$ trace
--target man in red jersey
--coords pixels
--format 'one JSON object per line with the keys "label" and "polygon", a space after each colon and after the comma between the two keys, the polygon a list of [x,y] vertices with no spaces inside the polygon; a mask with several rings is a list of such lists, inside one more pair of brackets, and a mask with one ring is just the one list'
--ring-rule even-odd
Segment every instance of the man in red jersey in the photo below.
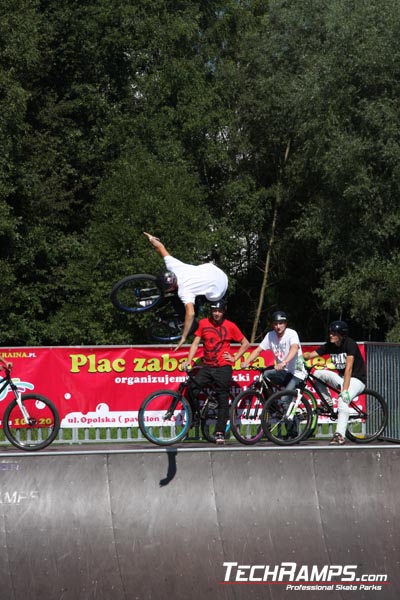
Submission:
{"label": "man in red jersey", "polygon": [[[199,390],[208,385],[212,384],[216,387],[218,406],[218,415],[215,436],[216,444],[224,445],[224,434],[229,415],[229,394],[232,375],[232,365],[244,354],[250,343],[234,322],[225,319],[226,305],[223,299],[210,304],[211,316],[200,320],[198,327],[194,333],[195,337],[191,345],[187,361],[183,365],[184,369],[190,367],[201,341],[204,347],[203,367],[196,376],[196,381]],[[230,346],[232,342],[240,343],[240,347],[232,354]]]}

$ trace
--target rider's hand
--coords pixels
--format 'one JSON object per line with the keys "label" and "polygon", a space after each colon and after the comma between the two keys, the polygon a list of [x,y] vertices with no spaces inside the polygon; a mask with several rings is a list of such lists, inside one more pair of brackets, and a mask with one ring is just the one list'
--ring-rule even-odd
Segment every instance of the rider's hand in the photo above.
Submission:
{"label": "rider's hand", "polygon": [[242,369],[246,369],[250,366],[248,362],[246,361],[245,361],[241,364],[240,368]]}
{"label": "rider's hand", "polygon": [[339,394],[338,398],[344,402],[345,404],[349,404],[351,400],[350,395],[348,391],[343,391]]}
{"label": "rider's hand", "polygon": [[236,362],[235,361],[235,359],[233,355],[227,351],[225,352],[224,352],[222,356],[224,360],[226,360],[232,363]]}
{"label": "rider's hand", "polygon": [[160,239],[146,232],[143,232],[148,238],[150,242],[155,248],[161,244]]}
{"label": "rider's hand", "polygon": [[182,370],[186,372],[190,371],[192,369],[191,362],[192,361],[184,361],[182,364]]}
{"label": "rider's hand", "polygon": [[185,343],[186,339],[186,337],[181,337],[180,341],[179,342],[175,348],[174,347],[174,352],[175,352]]}

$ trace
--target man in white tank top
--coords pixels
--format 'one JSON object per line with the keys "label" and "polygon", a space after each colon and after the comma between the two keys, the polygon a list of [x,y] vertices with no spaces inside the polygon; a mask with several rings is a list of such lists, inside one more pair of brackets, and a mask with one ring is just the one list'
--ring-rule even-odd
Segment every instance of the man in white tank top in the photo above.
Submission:
{"label": "man in white tank top", "polygon": [[156,237],[148,233],[144,232],[152,245],[164,260],[167,271],[161,272],[157,279],[157,283],[164,292],[174,291],[175,289],[185,308],[185,314],[184,325],[181,339],[175,349],[176,352],[185,342],[188,336],[194,321],[195,313],[195,300],[197,296],[205,296],[207,300],[211,302],[221,300],[227,291],[228,283],[228,279],[226,275],[222,270],[212,263],[207,263],[199,265],[193,265],[185,263],[171,256],[161,241]]}

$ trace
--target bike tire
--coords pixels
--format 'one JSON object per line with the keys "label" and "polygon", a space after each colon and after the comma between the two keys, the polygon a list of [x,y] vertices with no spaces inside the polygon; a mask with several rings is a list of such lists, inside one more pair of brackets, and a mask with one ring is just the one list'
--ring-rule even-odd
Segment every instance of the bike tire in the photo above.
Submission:
{"label": "bike tire", "polygon": [[162,300],[163,296],[156,283],[156,277],[149,274],[134,274],[126,277],[117,282],[112,289],[110,296],[111,301],[115,308],[128,313],[139,313],[149,311],[158,306]]}
{"label": "bike tire", "polygon": [[42,395],[30,393],[21,394],[21,400],[29,415],[33,422],[27,425],[17,401],[13,400],[5,409],[3,419],[3,427],[4,433],[10,443],[19,449],[26,451],[35,451],[40,450],[50,445],[56,437],[60,428],[60,419],[58,411],[52,401]]}
{"label": "bike tire", "polygon": [[[365,418],[359,419],[350,415],[346,432],[346,436],[350,441],[361,444],[369,443],[377,439],[383,433],[388,421],[388,408],[385,399],[379,393],[366,388],[360,396],[365,400]],[[350,403],[350,409],[354,402]]]}
{"label": "bike tire", "polygon": [[[192,422],[192,412],[188,401],[179,393],[169,390],[159,390],[146,397],[140,406],[138,420],[140,430],[147,440],[155,444],[162,446],[167,446],[172,445],[181,441],[188,435]],[[173,413],[170,418],[166,418],[169,410],[176,403]]]}
{"label": "bike tire", "polygon": [[303,439],[308,439],[315,435],[318,425],[318,407],[316,399],[312,392],[306,389],[302,393],[302,397],[309,402],[312,410],[312,418],[310,427],[307,433]]}
{"label": "bike tire", "polygon": [[297,426],[293,428],[293,421],[289,421],[286,416],[287,410],[287,402],[295,401],[297,397],[297,391],[285,389],[272,394],[265,404],[262,412],[261,421],[264,433],[269,440],[277,445],[286,446],[297,444],[308,437],[313,420],[313,411],[308,399],[305,399],[301,406],[297,407],[295,417]]}
{"label": "bike tire", "polygon": [[160,317],[158,322],[153,323],[148,329],[148,335],[153,341],[157,341],[161,343],[165,343],[177,341],[181,338],[183,329],[183,323],[178,323],[174,315],[170,316],[166,315],[161,317]]}
{"label": "bike tire", "polygon": [[245,445],[253,445],[259,442],[264,434],[261,423],[261,416],[265,401],[263,394],[259,391],[250,388],[239,393],[234,399],[231,405],[230,412],[230,428],[235,438],[241,443]]}

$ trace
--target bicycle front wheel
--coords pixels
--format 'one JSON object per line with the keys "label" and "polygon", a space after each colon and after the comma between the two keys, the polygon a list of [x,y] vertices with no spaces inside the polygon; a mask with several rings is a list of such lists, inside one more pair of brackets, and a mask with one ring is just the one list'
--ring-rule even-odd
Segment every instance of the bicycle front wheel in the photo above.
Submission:
{"label": "bicycle front wheel", "polygon": [[248,389],[238,394],[232,403],[230,411],[230,424],[232,432],[236,439],[241,443],[247,445],[253,445],[260,441],[264,434],[261,424],[261,416],[265,400],[263,395],[257,390]]}
{"label": "bicycle front wheel", "polygon": [[273,394],[266,403],[263,409],[261,420],[262,426],[265,434],[269,440],[278,445],[287,446],[297,444],[308,436],[313,423],[313,411],[308,398],[303,398],[297,407],[297,390],[283,390]]}
{"label": "bicycle front wheel", "polygon": [[60,419],[58,411],[52,402],[44,396],[37,394],[26,393],[21,395],[21,401],[27,414],[28,418],[22,413],[21,409],[16,400],[13,400],[7,407],[4,412],[3,421],[3,427],[4,433],[8,440],[16,447],[22,450],[29,451],[34,451],[42,449],[51,444],[57,436],[60,426]]}
{"label": "bicycle front wheel", "polygon": [[155,444],[162,446],[167,446],[181,441],[188,435],[192,421],[192,412],[188,401],[178,393],[170,390],[162,390],[153,393],[146,397],[140,408],[138,418],[140,430],[147,440]]}
{"label": "bicycle front wheel", "polygon": [[350,404],[351,413],[349,417],[348,426],[346,433],[346,437],[351,441],[357,443],[368,443],[378,438],[383,432],[387,424],[388,418],[388,413],[387,404],[383,397],[376,392],[366,388],[363,393],[355,400]]}
{"label": "bicycle front wheel", "polygon": [[156,284],[156,277],[149,274],[134,274],[126,277],[116,283],[112,289],[110,297],[112,304],[118,309],[130,313],[138,313],[151,310],[159,305],[163,297],[159,289]]}

